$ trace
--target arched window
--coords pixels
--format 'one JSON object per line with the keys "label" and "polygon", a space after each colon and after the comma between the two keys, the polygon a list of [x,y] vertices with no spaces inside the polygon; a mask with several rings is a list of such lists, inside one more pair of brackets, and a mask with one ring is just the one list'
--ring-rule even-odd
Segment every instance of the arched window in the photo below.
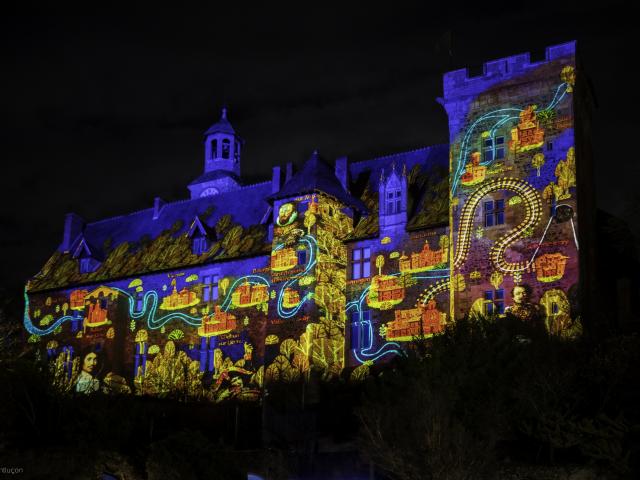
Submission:
{"label": "arched window", "polygon": [[230,140],[228,139],[223,139],[222,142],[222,158],[225,159],[229,159],[230,157]]}
{"label": "arched window", "polygon": [[240,157],[240,152],[241,146],[240,142],[235,142],[234,159],[236,162],[239,161]]}
{"label": "arched window", "polygon": [[213,139],[210,144],[210,157],[211,159],[215,159],[217,156],[217,139]]}

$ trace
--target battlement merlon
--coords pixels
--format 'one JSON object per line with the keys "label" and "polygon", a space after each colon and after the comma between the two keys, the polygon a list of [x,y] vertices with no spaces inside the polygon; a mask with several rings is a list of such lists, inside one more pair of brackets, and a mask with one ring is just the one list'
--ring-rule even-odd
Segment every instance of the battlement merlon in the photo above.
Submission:
{"label": "battlement merlon", "polygon": [[475,77],[469,77],[467,67],[443,74],[444,94],[443,102],[466,95],[474,95],[501,81],[508,80],[527,73],[531,69],[536,68],[546,63],[565,57],[575,56],[576,42],[571,41],[566,43],[547,47],[545,51],[545,60],[531,63],[529,52],[487,62],[483,64],[483,74]]}

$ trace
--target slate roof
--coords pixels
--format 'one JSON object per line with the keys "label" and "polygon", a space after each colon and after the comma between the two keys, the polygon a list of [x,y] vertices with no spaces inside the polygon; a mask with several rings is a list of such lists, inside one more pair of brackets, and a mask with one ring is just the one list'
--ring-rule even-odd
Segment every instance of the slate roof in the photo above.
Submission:
{"label": "slate roof", "polygon": [[[237,190],[206,197],[169,203],[163,206],[157,219],[153,219],[154,209],[150,208],[128,214],[86,224],[83,234],[85,239],[96,248],[102,248],[105,241],[110,238],[113,247],[125,242],[137,242],[144,236],[154,239],[163,231],[171,228],[177,221],[181,221],[182,225],[178,232],[182,233],[187,232],[196,214],[206,226],[212,228],[223,215],[228,214],[232,216],[232,221],[241,225],[246,228],[250,226],[260,224],[270,206],[265,199],[271,191],[271,181],[257,184],[241,187]],[[205,220],[205,212],[211,209],[212,213]]]}
{"label": "slate roof", "polygon": [[[368,209],[359,198],[363,190],[363,183],[369,182],[376,193],[381,170],[389,173],[393,161],[400,172],[405,163],[409,172],[415,164],[448,166],[448,145],[436,145],[415,150],[353,163],[349,165],[351,180],[350,193],[345,190],[335,175],[333,167],[324,162],[315,151],[300,170],[293,175],[277,193],[271,194],[271,181],[245,186],[240,186],[235,190],[211,196],[168,203],[162,206],[158,218],[154,220],[154,209],[150,208],[86,224],[82,236],[91,247],[92,254],[99,257],[104,255],[103,246],[108,238],[112,248],[124,242],[138,242],[143,236],[153,240],[164,231],[170,229],[180,220],[181,226],[175,234],[187,232],[195,217],[199,216],[206,228],[213,228],[223,215],[229,214],[233,222],[247,228],[270,220],[269,211],[272,200],[319,191],[326,192],[345,204],[367,213]],[[240,183],[239,178],[231,172],[214,171],[203,174],[190,184],[194,184],[228,175]]]}
{"label": "slate roof", "polygon": [[428,168],[435,166],[443,167],[448,169],[449,165],[449,144],[439,144],[410,151],[379,157],[373,159],[350,163],[349,168],[352,186],[352,193],[359,196],[358,185],[368,181],[377,190],[379,180],[383,169],[384,169],[386,179],[390,173],[392,168],[392,164],[395,164],[396,172],[401,173],[405,164],[408,173],[417,163]]}
{"label": "slate roof", "polygon": [[314,151],[310,158],[306,161],[301,170],[295,173],[285,185],[276,193],[269,197],[271,200],[288,197],[296,196],[317,191],[322,191],[334,197],[339,200],[344,204],[355,208],[362,212],[367,212],[367,208],[359,198],[353,196],[346,192],[342,185],[335,175],[333,168],[323,161],[317,151]]}
{"label": "slate roof", "polygon": [[241,180],[235,173],[223,170],[215,170],[206,172],[198,177],[189,184],[190,186],[215,180],[222,178],[229,177],[233,179],[236,183],[241,184]]}

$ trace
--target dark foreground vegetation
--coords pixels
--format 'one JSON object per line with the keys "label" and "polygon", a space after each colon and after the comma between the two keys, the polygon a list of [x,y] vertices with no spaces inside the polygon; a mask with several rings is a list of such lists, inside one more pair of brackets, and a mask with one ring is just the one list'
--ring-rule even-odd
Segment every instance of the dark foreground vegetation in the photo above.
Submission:
{"label": "dark foreground vegetation", "polygon": [[[244,479],[250,471],[269,479],[302,478],[308,479],[359,478],[414,480],[517,478],[640,478],[640,338],[633,334],[563,339],[530,330],[515,321],[482,318],[457,322],[436,338],[414,341],[410,353],[358,383],[346,379],[328,384],[313,379],[307,384],[272,386],[260,404],[210,404],[133,396],[59,395],[49,386],[47,366],[22,351],[24,343],[14,318],[1,319],[0,355],[0,467],[23,469],[17,478],[92,478],[149,479]],[[545,476],[550,470],[571,472],[583,468],[592,476]]]}
{"label": "dark foreground vegetation", "polygon": [[365,403],[357,412],[361,421],[360,444],[378,466],[398,479],[469,479],[486,477],[510,464],[537,466],[588,466],[591,472],[611,478],[638,478],[640,446],[640,338],[636,335],[612,335],[607,338],[562,339],[531,330],[515,320],[479,318],[460,321],[431,342],[415,342],[413,352],[396,362],[397,368],[369,381]]}

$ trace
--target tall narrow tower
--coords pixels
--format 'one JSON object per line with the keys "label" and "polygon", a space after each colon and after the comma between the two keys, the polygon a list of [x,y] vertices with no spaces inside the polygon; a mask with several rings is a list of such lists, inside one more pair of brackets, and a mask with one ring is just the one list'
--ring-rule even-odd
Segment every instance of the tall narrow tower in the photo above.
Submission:
{"label": "tall narrow tower", "polygon": [[578,313],[578,295],[581,272],[579,258],[578,213],[577,165],[574,91],[576,78],[574,42],[548,47],[544,61],[531,62],[527,53],[485,63],[483,75],[470,77],[466,69],[450,72],[445,75],[443,104],[449,116],[450,138],[450,195],[453,254],[452,263],[452,317],[458,318],[469,313],[498,314],[510,312],[525,321],[555,330],[565,328]]}

